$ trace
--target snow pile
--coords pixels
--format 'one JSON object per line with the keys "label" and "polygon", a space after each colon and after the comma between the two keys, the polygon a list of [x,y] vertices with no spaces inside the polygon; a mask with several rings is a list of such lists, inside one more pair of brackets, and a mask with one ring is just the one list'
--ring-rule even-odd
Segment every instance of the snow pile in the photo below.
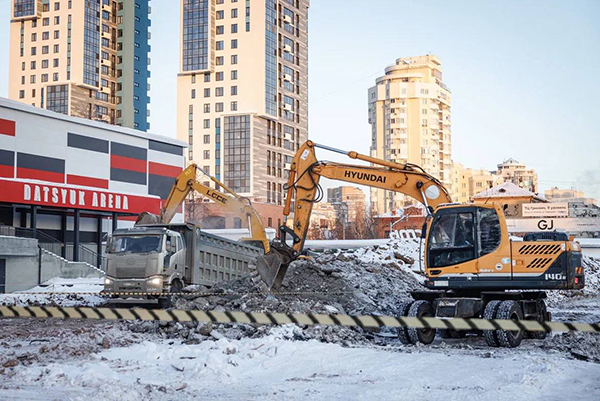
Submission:
{"label": "snow pile", "polygon": [[600,294],[600,258],[591,257],[583,254],[583,264],[585,276],[585,287],[583,291],[584,295],[596,295]]}
{"label": "snow pile", "polygon": [[[0,295],[0,305],[23,306],[37,306],[41,305],[60,306],[68,307],[73,306],[96,306],[104,303],[105,299],[99,295],[93,295],[89,293],[100,293],[103,289],[103,278],[73,278],[69,279],[61,278],[52,278],[43,284],[24,291]],[[63,293],[83,293],[81,294],[70,294],[66,295]],[[56,294],[46,294],[51,292]]]}

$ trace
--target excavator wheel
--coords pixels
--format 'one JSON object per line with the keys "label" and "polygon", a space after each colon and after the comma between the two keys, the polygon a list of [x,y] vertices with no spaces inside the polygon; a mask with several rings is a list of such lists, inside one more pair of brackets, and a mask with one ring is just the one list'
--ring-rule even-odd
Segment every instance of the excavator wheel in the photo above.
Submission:
{"label": "excavator wheel", "polygon": [[[420,342],[423,344],[430,344],[434,340],[436,333],[436,329],[430,328],[419,329],[415,328],[408,328],[408,336],[413,344]],[[408,312],[408,316],[417,318],[428,317],[433,317],[434,313],[433,308],[430,302],[423,300],[418,300],[411,304]]]}
{"label": "excavator wheel", "polygon": [[[549,321],[547,309],[545,302],[542,300],[539,301],[538,310],[537,321],[540,322]],[[547,336],[547,332],[543,331],[531,331],[527,333],[527,337],[534,339],[545,339]]]}
{"label": "excavator wheel", "polygon": [[[498,319],[515,320],[513,321],[523,320],[523,313],[520,306],[516,301],[506,300],[501,303],[498,309],[496,317]],[[501,346],[509,348],[514,348],[519,346],[525,333],[522,331],[497,330],[498,340]]]}
{"label": "excavator wheel", "polygon": [[[411,340],[408,334],[408,328],[404,327],[398,327],[398,338],[401,343],[405,345],[414,344]],[[400,304],[399,309],[401,317],[405,317],[409,315],[408,314],[410,307],[414,301],[412,300],[408,300]]]}
{"label": "excavator wheel", "polygon": [[[498,309],[501,303],[502,302],[498,300],[494,300],[489,302],[486,306],[484,311],[483,318],[487,320],[495,319],[497,314]],[[483,336],[488,346],[495,347],[499,347],[500,345],[497,334],[497,330],[483,330]]]}

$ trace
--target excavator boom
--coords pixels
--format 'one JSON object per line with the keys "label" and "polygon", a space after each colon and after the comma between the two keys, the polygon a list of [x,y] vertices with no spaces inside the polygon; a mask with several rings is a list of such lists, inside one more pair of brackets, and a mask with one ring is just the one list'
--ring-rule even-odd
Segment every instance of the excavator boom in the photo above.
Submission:
{"label": "excavator boom", "polygon": [[[246,221],[250,230],[251,237],[242,239],[240,241],[260,243],[266,253],[270,252],[270,247],[261,218],[251,204],[250,200],[238,195],[218,180],[205,172],[195,164],[191,164],[180,173],[167,198],[159,216],[146,212],[139,215],[135,225],[152,224],[166,224],[170,223],[180,206],[191,191],[195,191],[208,198]],[[213,181],[218,186],[223,188],[229,195],[223,193],[199,182],[196,177],[199,171],[203,173]]]}
{"label": "excavator boom", "polygon": [[[319,182],[321,177],[364,185],[402,193],[423,203],[431,213],[438,205],[451,202],[450,195],[441,182],[415,165],[390,162],[353,152],[348,152],[307,141],[299,149],[293,159],[287,186],[287,194],[284,215],[288,216],[291,212],[292,199],[295,199],[294,208],[294,221],[292,230],[285,226],[280,227],[282,241],[274,241],[271,246],[274,251],[264,256],[258,263],[257,270],[269,288],[279,288],[285,275],[289,263],[298,257],[302,251],[309,227],[313,204],[320,201],[322,194]],[[315,151],[317,147],[344,154],[353,159],[371,162],[371,166],[354,165],[319,161],[316,157]],[[293,243],[291,247],[284,241],[287,234],[291,235]]]}

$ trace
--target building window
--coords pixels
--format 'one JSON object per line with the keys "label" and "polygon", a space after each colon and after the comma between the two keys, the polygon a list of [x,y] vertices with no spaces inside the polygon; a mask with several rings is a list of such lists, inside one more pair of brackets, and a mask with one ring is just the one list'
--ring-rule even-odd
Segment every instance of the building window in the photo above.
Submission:
{"label": "building window", "polygon": [[232,112],[233,111],[237,111],[237,101],[232,101],[230,107]]}
{"label": "building window", "polygon": [[43,26],[48,26],[50,25],[49,18],[47,17],[45,18],[43,18],[42,23]]}
{"label": "building window", "polygon": [[218,66],[223,65],[224,58],[222,57],[224,56],[220,56],[216,57],[216,65]]}
{"label": "building window", "polygon": [[33,84],[36,82],[36,75],[31,75],[30,78],[30,83]]}
{"label": "building window", "polygon": [[250,125],[251,117],[248,115],[225,117],[224,128],[224,181],[226,185],[234,191],[239,193],[250,192]]}
{"label": "building window", "polygon": [[238,16],[238,9],[236,8],[232,9],[231,10],[231,18],[237,18]]}
{"label": "building window", "polygon": [[24,90],[20,90],[19,93],[19,98],[22,99],[25,97],[25,92]]}
{"label": "building window", "polygon": [[232,86],[231,89],[231,95],[234,96],[238,94],[237,90],[237,86]]}
{"label": "building window", "polygon": [[224,26],[222,25],[220,25],[216,27],[216,34],[219,35],[224,33]]}
{"label": "building window", "polygon": [[204,119],[203,122],[203,128],[207,129],[210,128],[210,119]]}
{"label": "building window", "polygon": [[37,33],[32,33],[31,36],[31,41],[34,42],[37,40]]}
{"label": "building window", "polygon": [[52,86],[48,86],[46,92],[46,108],[52,111],[64,114],[68,114],[68,85],[56,85]]}
{"label": "building window", "polygon": [[234,65],[238,63],[238,56],[236,55],[232,55],[231,58],[231,64]]}
{"label": "building window", "polygon": [[59,30],[55,30],[54,33],[54,39],[59,39],[60,30],[59,32]]}
{"label": "building window", "polygon": [[204,91],[204,96],[205,98],[210,97],[210,88],[205,88]]}
{"label": "building window", "polygon": [[238,43],[237,39],[232,39],[231,42],[231,49],[237,49],[238,47]]}
{"label": "building window", "polygon": [[31,55],[34,56],[36,55],[36,47],[32,47],[31,50]]}
{"label": "building window", "polygon": [[210,142],[210,135],[206,134],[203,137],[203,143],[205,144],[209,144]]}
{"label": "building window", "polygon": [[48,74],[42,74],[41,77],[41,81],[43,82],[47,82],[48,80]]}
{"label": "building window", "polygon": [[191,98],[194,99],[196,98],[196,91],[197,90],[193,89],[191,91]]}
{"label": "building window", "polygon": [[224,47],[223,44],[225,42],[221,41],[217,41],[216,44],[216,50],[223,50]]}
{"label": "building window", "polygon": [[184,71],[191,71],[208,69],[209,39],[210,32],[208,28],[210,7],[209,0],[183,0],[183,19],[182,62]]}
{"label": "building window", "polygon": [[53,73],[53,81],[55,82],[59,80],[59,74],[57,73]]}
{"label": "building window", "polygon": [[53,60],[53,67],[58,67],[59,65],[59,60],[60,59],[56,58],[54,59]]}
{"label": "building window", "polygon": [[222,10],[220,10],[216,12],[216,19],[218,20],[222,20],[224,17],[224,11]]}
{"label": "building window", "polygon": [[238,25],[236,24],[232,24],[231,27],[231,33],[234,34],[238,32]]}
{"label": "building window", "polygon": [[222,72],[217,72],[216,75],[216,81],[223,81],[224,73]]}
{"label": "building window", "polygon": [[57,11],[60,9],[60,4],[59,2],[55,2],[54,5],[54,10]]}
{"label": "building window", "polygon": [[49,52],[49,46],[45,45],[47,46],[42,46],[42,54],[48,54]]}
{"label": "building window", "polygon": [[206,159],[210,159],[210,150],[204,150],[203,153],[203,159],[208,160]]}
{"label": "building window", "polygon": [[219,97],[223,96],[223,87],[218,87],[215,89],[215,93],[217,97]]}
{"label": "building window", "polygon": [[215,104],[215,111],[218,112],[223,112],[223,103],[221,102]]}
{"label": "building window", "polygon": [[60,18],[59,16],[55,16],[54,19],[54,25],[59,25],[60,23]]}
{"label": "building window", "polygon": [[47,30],[46,32],[42,32],[42,40],[49,40],[49,33]]}
{"label": "building window", "polygon": [[204,106],[204,113],[210,113],[210,103],[205,103]]}
{"label": "building window", "polygon": [[210,73],[205,73],[204,76],[204,82],[210,82]]}

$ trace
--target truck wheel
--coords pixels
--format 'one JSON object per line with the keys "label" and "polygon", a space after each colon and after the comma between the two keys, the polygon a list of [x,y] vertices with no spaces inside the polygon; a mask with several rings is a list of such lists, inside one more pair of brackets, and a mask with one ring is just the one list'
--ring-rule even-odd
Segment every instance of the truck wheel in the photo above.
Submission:
{"label": "truck wheel", "polygon": [[[435,339],[436,329],[430,328],[419,329],[415,328],[408,328],[408,336],[413,344],[420,342],[423,344],[430,344]],[[417,318],[428,317],[433,317],[434,315],[433,308],[430,302],[423,300],[413,302],[409,309],[408,316]]]}
{"label": "truck wheel", "polygon": [[[544,300],[540,300],[538,306],[538,312],[536,321],[540,322],[548,321],[548,314],[546,305]],[[530,331],[528,337],[534,339],[544,339],[547,337],[547,333],[544,331]]]}
{"label": "truck wheel", "polygon": [[[502,302],[499,307],[497,313],[497,318],[516,321],[523,320],[523,313],[519,304],[516,301],[508,300]],[[497,330],[498,341],[502,347],[514,348],[520,345],[524,335],[524,332],[520,330],[519,331]]]}
{"label": "truck wheel", "polygon": [[[167,309],[172,307],[173,302],[172,297],[174,296],[170,295],[166,295],[168,296],[163,296],[159,298],[159,305],[161,309]],[[175,294],[181,293],[183,286],[181,282],[181,281],[176,279],[172,283],[170,287],[170,293]]]}
{"label": "truck wheel", "polygon": [[466,335],[467,331],[463,330],[443,329],[439,329],[438,331],[440,335],[441,338],[448,339],[455,339],[464,338]]}
{"label": "truck wheel", "polygon": [[[411,340],[408,335],[408,328],[404,327],[398,327],[398,338],[401,343],[405,345],[413,344]],[[408,316],[408,312],[411,305],[415,301],[409,300],[401,303],[399,307],[399,312],[401,317],[405,317]]]}
{"label": "truck wheel", "polygon": [[[493,300],[488,303],[485,308],[483,316],[483,319],[491,320],[496,318],[498,309],[502,301],[497,300]],[[497,334],[497,330],[483,330],[483,336],[488,346],[495,347],[499,347],[500,345]]]}

